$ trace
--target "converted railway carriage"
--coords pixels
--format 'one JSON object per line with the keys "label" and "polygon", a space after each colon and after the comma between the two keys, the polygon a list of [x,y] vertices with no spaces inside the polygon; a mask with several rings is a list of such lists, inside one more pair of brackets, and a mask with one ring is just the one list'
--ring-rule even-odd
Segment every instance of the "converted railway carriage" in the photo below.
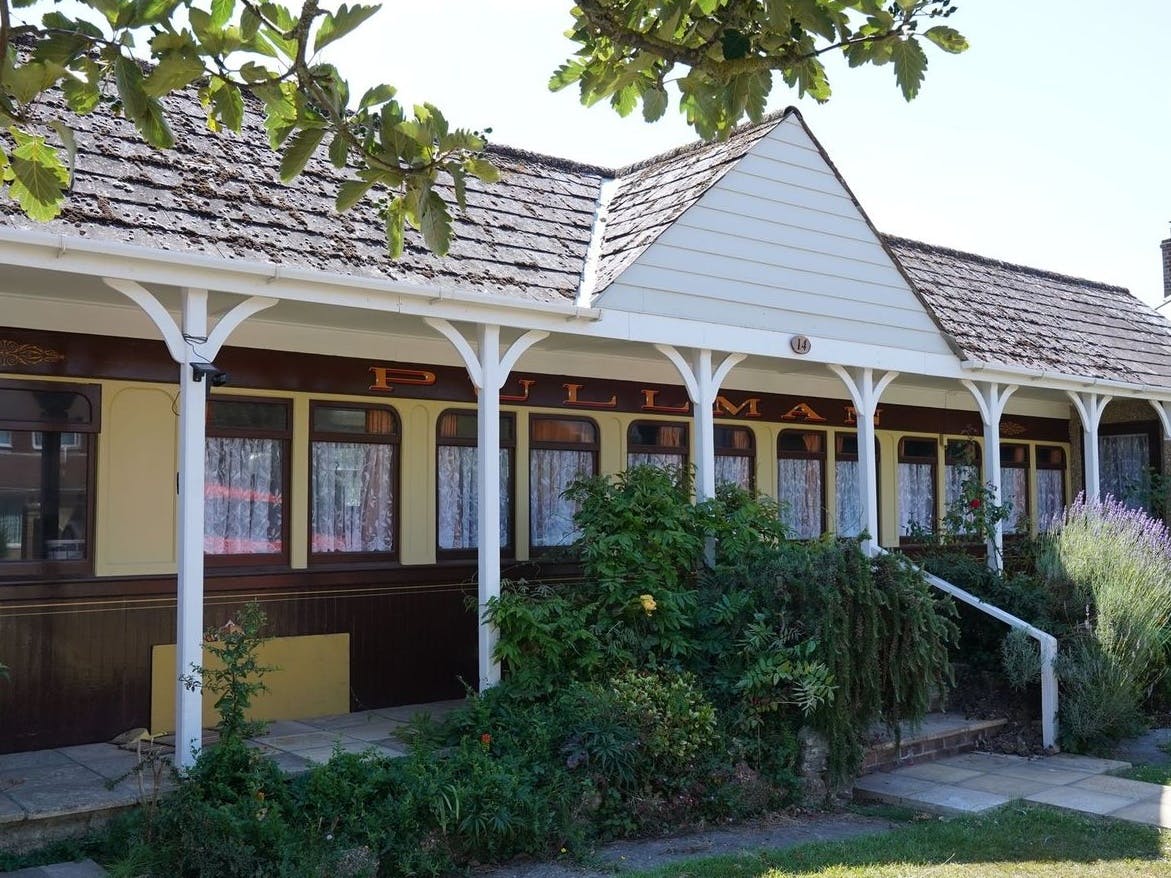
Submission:
{"label": "converted railway carriage", "polygon": [[795,537],[843,534],[891,547],[936,524],[966,476],[978,471],[1013,506],[1005,536],[1043,528],[1078,491],[1130,496],[1162,461],[1171,410],[1171,338],[1167,321],[1121,289],[878,234],[797,112],[789,110],[717,144],[700,144],[616,172],[503,149],[493,152],[504,182],[472,190],[449,258],[438,259],[410,240],[404,259],[389,261],[372,209],[332,213],[328,162],[318,160],[293,186],[279,186],[258,119],[250,116],[241,137],[210,135],[194,98],[176,100],[181,148],[152,153],[121,120],[78,118],[78,182],[62,217],[42,227],[3,207],[0,216],[0,657],[13,671],[0,690],[0,753],[101,740],[135,726],[178,731],[180,761],[199,743],[200,699],[176,686],[176,669],[200,660],[201,633],[253,597],[264,604],[279,653],[270,716],[302,716],[447,698],[497,678],[491,634],[474,611],[509,576],[569,577],[574,511],[561,492],[573,478],[645,463],[695,466],[698,496],[726,480],[779,499]]}

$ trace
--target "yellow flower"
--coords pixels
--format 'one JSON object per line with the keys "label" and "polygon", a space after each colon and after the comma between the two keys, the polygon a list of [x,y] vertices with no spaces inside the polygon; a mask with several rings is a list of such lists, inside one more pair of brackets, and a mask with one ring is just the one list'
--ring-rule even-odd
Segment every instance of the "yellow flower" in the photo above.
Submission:
{"label": "yellow flower", "polygon": [[654,612],[657,608],[656,602],[652,594],[643,594],[638,598],[644,611],[648,616]]}

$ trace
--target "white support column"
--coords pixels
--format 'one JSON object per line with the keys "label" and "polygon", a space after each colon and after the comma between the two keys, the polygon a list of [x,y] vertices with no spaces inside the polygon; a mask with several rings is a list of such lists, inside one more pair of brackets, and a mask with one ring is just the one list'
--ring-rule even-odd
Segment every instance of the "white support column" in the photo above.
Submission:
{"label": "white support column", "polygon": [[898,372],[888,372],[876,379],[873,368],[845,367],[830,363],[829,368],[842,380],[851,396],[856,415],[858,433],[859,487],[864,515],[863,527],[869,538],[862,542],[862,551],[872,555],[877,550],[880,540],[878,520],[877,459],[875,443],[875,415],[879,399],[887,386],[898,376]]}
{"label": "white support column", "polygon": [[1171,402],[1163,400],[1152,400],[1148,400],[1156,412],[1163,430],[1163,437],[1164,441],[1171,441]]}
{"label": "white support column", "polygon": [[689,363],[672,345],[656,344],[656,348],[669,359],[676,368],[686,388],[693,406],[694,432],[694,457],[696,468],[696,496],[699,501],[714,498],[716,489],[715,474],[714,414],[715,401],[721,385],[733,367],[743,361],[747,355],[733,353],[726,356],[714,370],[712,366],[713,356],[711,349],[696,349]]}
{"label": "white support column", "polygon": [[1085,494],[1087,500],[1100,500],[1099,428],[1102,415],[1112,397],[1094,392],[1082,392],[1066,391],[1078,413],[1083,429],[1083,463]]}
{"label": "white support column", "polygon": [[[999,425],[1008,399],[1018,389],[1016,385],[1005,386],[995,382],[975,382],[965,379],[961,381],[974,397],[982,417],[984,445],[984,480],[991,488],[993,502],[999,506],[1002,500],[1002,481]],[[987,559],[989,567],[998,572],[1003,571],[1003,521],[997,521],[992,538],[987,541]]]}
{"label": "white support column", "polygon": [[500,350],[500,325],[486,324],[478,326],[476,350],[462,333],[446,320],[435,318],[424,318],[426,323],[448,339],[460,354],[478,394],[477,423],[477,482],[479,515],[477,525],[478,577],[478,615],[479,621],[478,654],[479,686],[481,692],[497,684],[501,677],[500,664],[495,655],[498,631],[486,622],[485,613],[489,600],[500,595],[500,398],[499,393],[520,356],[535,344],[547,337],[550,333],[535,330],[529,331],[516,340],[501,357]]}
{"label": "white support column", "polygon": [[[211,364],[230,333],[248,317],[277,303],[273,298],[253,297],[239,304],[222,317],[210,332],[206,290],[183,289],[181,323],[177,323],[153,295],[137,283],[107,278],[105,283],[138,303],[157,326],[179,368],[179,450],[177,538],[177,579],[175,764],[178,769],[190,769],[202,744],[202,693],[197,668],[203,664],[204,555],[204,481],[207,401],[210,377],[195,371],[193,364]],[[195,686],[186,686],[183,678],[194,680]]]}

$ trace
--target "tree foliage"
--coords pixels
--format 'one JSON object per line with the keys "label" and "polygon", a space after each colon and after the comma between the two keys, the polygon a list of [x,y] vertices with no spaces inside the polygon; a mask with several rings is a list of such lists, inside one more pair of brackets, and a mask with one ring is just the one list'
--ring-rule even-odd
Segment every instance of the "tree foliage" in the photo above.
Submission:
{"label": "tree foliage", "polygon": [[[322,60],[321,51],[366,24],[380,6],[357,3],[322,9],[321,0],[305,0],[299,9],[271,0],[78,0],[81,14],[69,14],[40,0],[0,0],[0,187],[30,218],[46,222],[60,213],[72,181],[76,145],[68,114],[110,113],[127,117],[149,145],[162,150],[176,145],[165,98],[175,92],[196,89],[212,130],[241,130],[246,94],[260,101],[270,146],[281,153],[280,176],[285,183],[301,174],[316,151],[325,145],[332,164],[345,172],[337,187],[336,206],[342,212],[367,197],[375,200],[384,219],[389,250],[394,257],[402,253],[406,223],[420,231],[428,249],[446,254],[452,235],[452,206],[436,187],[441,180],[452,187],[455,207],[464,208],[467,178],[493,182],[499,173],[484,156],[485,133],[452,127],[438,108],[426,103],[407,110],[390,84],[377,85],[358,96],[336,66]],[[668,109],[668,82],[678,86],[681,110],[702,137],[723,137],[742,119],[760,120],[776,74],[789,86],[822,102],[831,94],[821,56],[840,50],[851,66],[892,64],[901,91],[909,100],[917,94],[928,62],[919,35],[949,53],[968,47],[960,33],[939,22],[920,31],[920,23],[947,19],[956,9],[944,0],[768,0],[578,0],[569,36],[579,47],[575,57],[554,74],[550,84],[556,90],[577,82],[584,104],[606,99],[624,116],[641,103],[647,121],[659,119]]]}

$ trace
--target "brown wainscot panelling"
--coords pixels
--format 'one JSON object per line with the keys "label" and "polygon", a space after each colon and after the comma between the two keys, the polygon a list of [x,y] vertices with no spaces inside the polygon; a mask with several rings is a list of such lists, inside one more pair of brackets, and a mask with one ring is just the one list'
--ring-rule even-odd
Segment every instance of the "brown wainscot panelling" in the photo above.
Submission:
{"label": "brown wainscot panelling", "polygon": [[[0,660],[10,666],[10,680],[0,682],[0,754],[107,740],[125,730],[149,725],[151,647],[175,640],[174,578],[135,578],[4,585],[0,590]],[[474,568],[464,564],[354,571],[302,571],[207,578],[205,625],[220,626],[248,599],[259,599],[268,615],[270,636],[349,633],[351,646],[351,709],[356,710],[460,697],[476,680],[476,617],[467,600],[474,592]],[[555,574],[517,569],[512,575]]]}

